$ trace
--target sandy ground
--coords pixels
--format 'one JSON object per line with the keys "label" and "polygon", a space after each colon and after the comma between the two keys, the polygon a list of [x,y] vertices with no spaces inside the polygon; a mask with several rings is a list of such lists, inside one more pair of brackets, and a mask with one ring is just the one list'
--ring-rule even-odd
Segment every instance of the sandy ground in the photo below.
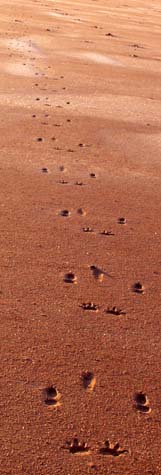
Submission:
{"label": "sandy ground", "polygon": [[[160,48],[161,10],[160,1],[133,0],[64,1],[0,0],[0,103],[1,107],[0,202],[0,242],[1,281],[0,285],[1,383],[1,430],[0,475],[159,475],[161,470],[160,449],[161,405],[160,382],[161,242],[161,55]],[[64,282],[64,275],[70,272],[75,274],[76,283]],[[133,285],[141,282],[143,292],[136,292]],[[68,216],[62,216],[62,210],[69,210]],[[125,224],[119,224],[119,218],[126,218]],[[115,306],[124,312],[111,311]],[[89,302],[95,304],[90,310]]]}

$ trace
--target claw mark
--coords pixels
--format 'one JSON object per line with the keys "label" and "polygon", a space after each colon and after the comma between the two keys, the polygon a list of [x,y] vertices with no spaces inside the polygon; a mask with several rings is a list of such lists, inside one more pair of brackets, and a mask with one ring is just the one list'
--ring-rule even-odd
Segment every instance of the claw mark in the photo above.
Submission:
{"label": "claw mark", "polygon": [[121,449],[119,444],[118,442],[114,445],[110,443],[109,439],[107,439],[104,443],[104,447],[100,449],[99,453],[100,452],[103,455],[119,456],[123,454],[128,453],[128,450],[124,449]]}

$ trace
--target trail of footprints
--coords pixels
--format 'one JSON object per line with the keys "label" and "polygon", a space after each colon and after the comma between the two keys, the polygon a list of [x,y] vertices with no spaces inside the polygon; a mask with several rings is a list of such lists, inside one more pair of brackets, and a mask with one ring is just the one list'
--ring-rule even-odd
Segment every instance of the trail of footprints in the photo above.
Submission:
{"label": "trail of footprints", "polygon": [[[75,434],[73,439],[65,442],[64,446],[61,447],[72,455],[75,456],[89,456],[93,450],[86,441],[80,441]],[[108,438],[96,450],[99,455],[107,457],[107,456],[116,457],[129,454],[129,450],[120,446],[119,442],[112,443]],[[62,404],[61,399],[61,395],[54,385],[43,390],[43,401],[45,405],[55,409],[59,408]],[[139,392],[134,395],[134,407],[137,412],[144,414],[149,414],[151,411],[148,398],[146,394],[142,392]],[[81,383],[84,390],[92,394],[96,387],[96,378],[93,372],[87,370],[82,372],[81,377]],[[95,281],[99,283],[103,282],[104,277],[113,278],[108,272],[95,265],[89,266],[89,270]],[[117,316],[126,316],[126,310],[116,306],[103,308],[103,312],[108,315]],[[80,306],[83,311],[88,312],[97,313],[100,309],[99,304],[92,302],[83,302]],[[64,283],[69,284],[78,284],[78,279],[75,273],[69,270],[64,276]],[[144,294],[145,289],[141,282],[137,281],[132,286],[132,292],[139,294]],[[67,209],[64,209],[59,212],[60,217],[68,218],[72,215],[71,211]],[[113,231],[104,229],[104,230],[97,233],[104,236],[110,237],[115,235]],[[127,220],[123,216],[118,219],[118,225],[127,225]],[[92,233],[95,231],[89,226],[87,226],[82,228],[84,233]],[[79,208],[75,212],[81,216],[86,216],[86,210]],[[84,182],[75,182],[75,185],[79,186],[83,186]],[[42,168],[42,173],[48,173],[48,168]],[[90,173],[90,178],[96,178],[95,173]],[[64,179],[58,183],[65,184],[69,183]],[[64,165],[59,168],[64,172]]]}
{"label": "trail of footprints", "polygon": [[[42,390],[42,396],[43,404],[49,409],[57,410],[62,404],[62,396],[54,385],[50,385]],[[71,441],[66,441],[62,448],[68,451],[72,455],[82,455],[87,456],[91,454],[92,450],[87,441],[80,441],[76,434]],[[105,456],[118,457],[129,453],[128,449],[120,447],[119,442],[112,443],[108,438],[97,449],[98,455]],[[149,414],[151,409],[147,395],[140,391],[134,395],[134,408],[138,413],[145,414]],[[82,372],[80,380],[82,386],[85,391],[92,394],[96,388],[96,378],[93,372],[87,370]],[[95,281],[102,284],[104,277],[114,278],[108,272],[94,265],[90,265],[89,269]],[[111,229],[104,229],[97,232],[89,225],[87,225],[82,228],[83,233],[96,234],[106,237],[112,237],[116,235]],[[84,312],[88,312],[97,313],[100,309],[99,304],[92,302],[83,302],[80,306]],[[104,308],[103,310],[105,314],[115,316],[122,316],[126,315],[126,311],[116,306]],[[70,285],[77,284],[78,279],[74,272],[70,271],[64,275],[64,283]],[[144,294],[145,289],[141,282],[137,281],[132,286],[132,292],[139,294]],[[73,215],[71,211],[67,209],[63,209],[58,214],[63,218],[69,218]],[[128,225],[125,217],[119,217],[117,221],[120,226]],[[57,183],[61,185],[68,185],[72,184],[65,178],[61,178]],[[80,216],[86,216],[86,210],[80,207],[75,212]],[[42,167],[41,171],[45,176],[51,172],[46,166]],[[80,180],[74,182],[74,185],[82,187],[88,185]],[[90,172],[88,177],[95,181],[97,177],[95,172]],[[59,170],[63,174],[66,170],[64,165],[60,165]],[[44,140],[44,137],[37,137],[36,141],[41,144]],[[89,147],[90,145],[79,143],[78,145],[80,148]],[[55,123],[54,127],[60,127],[62,124]],[[75,151],[70,148],[66,151],[70,153]],[[106,36],[115,36],[111,33],[107,33]],[[54,150],[60,150],[60,147],[56,146]],[[56,137],[52,137],[51,140],[55,141]],[[36,118],[36,114],[33,114],[32,118]],[[71,119],[67,119],[67,122],[71,123]],[[37,96],[36,101],[41,100]],[[66,104],[70,104],[69,100]],[[48,113],[44,116],[48,117]],[[48,125],[47,121],[44,125]]]}
{"label": "trail of footprints", "polygon": [[[120,446],[119,442],[112,443],[109,439],[106,439],[102,445],[98,448],[96,450],[99,455],[106,456],[117,457],[129,454],[129,449]],[[79,441],[79,440],[76,434],[71,441],[66,441],[62,448],[66,450],[73,455],[82,455],[86,456],[90,455],[93,450],[88,444],[88,442],[83,441]],[[44,405],[48,406],[52,408],[56,409],[61,406],[61,395],[55,386],[51,385],[43,389],[42,393]],[[135,409],[141,413],[148,414],[151,412],[151,408],[149,404],[149,400],[146,394],[141,391],[134,395]],[[87,370],[82,372],[81,377],[81,384],[85,391],[91,393],[95,390],[96,384],[96,378],[93,372]]]}

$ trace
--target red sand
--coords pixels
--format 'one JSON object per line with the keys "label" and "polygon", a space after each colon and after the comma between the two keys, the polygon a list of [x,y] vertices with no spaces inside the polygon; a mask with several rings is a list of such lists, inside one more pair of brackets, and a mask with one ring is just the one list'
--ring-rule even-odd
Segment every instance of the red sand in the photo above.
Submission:
{"label": "red sand", "polygon": [[[0,7],[1,28],[0,42],[1,62],[0,71],[1,103],[0,212],[1,230],[1,276],[0,297],[1,319],[1,475],[87,475],[159,475],[161,470],[160,447],[160,415],[161,411],[160,380],[161,215],[161,151],[161,127],[160,86],[161,64],[160,46],[161,10],[160,1],[102,1],[75,2],[2,0]],[[89,451],[73,453],[66,441],[73,442],[74,437],[88,444]],[[104,454],[102,449],[107,438],[113,446],[118,442],[126,452],[119,455],[119,451]],[[94,384],[91,388],[84,387],[82,377],[83,371],[93,372]],[[52,386],[58,390],[58,401],[48,402],[45,389]],[[147,405],[139,409],[134,397],[140,391],[147,395]],[[104,271],[102,282],[94,276],[90,268],[92,264]],[[64,275],[72,271],[77,278],[76,284],[64,282]],[[133,284],[139,281],[146,288],[143,294],[134,292]],[[81,306],[91,301],[98,306],[98,311],[84,310]],[[114,315],[105,311],[115,306],[122,309],[126,314]],[[60,216],[60,212],[66,209],[72,213],[69,217]],[[120,217],[126,217],[126,225],[117,223]],[[87,212],[84,216],[76,212],[81,207]],[[112,231],[110,236],[102,235],[103,230]],[[42,167],[47,167],[50,173],[42,173]],[[89,226],[94,232],[82,232]]]}

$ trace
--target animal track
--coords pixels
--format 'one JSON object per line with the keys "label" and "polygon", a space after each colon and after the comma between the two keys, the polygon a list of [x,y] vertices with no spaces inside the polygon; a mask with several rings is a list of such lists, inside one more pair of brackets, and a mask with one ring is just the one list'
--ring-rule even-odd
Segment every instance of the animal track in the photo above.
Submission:
{"label": "animal track", "polygon": [[90,227],[84,227],[83,230],[83,232],[88,233],[92,233],[93,231],[94,230]]}
{"label": "animal track", "polygon": [[143,295],[144,291],[144,287],[140,282],[136,282],[133,286],[133,291],[137,293],[142,293]]}
{"label": "animal track", "polygon": [[112,277],[108,272],[104,271],[96,266],[95,265],[91,265],[93,266],[90,266],[90,268],[93,274],[94,278],[100,282],[102,282],[104,277],[105,276],[109,277],[113,278]]}
{"label": "animal track", "polygon": [[126,315],[126,312],[125,312],[121,309],[115,306],[111,308],[107,308],[106,313],[118,316],[119,315]]}
{"label": "animal track", "polygon": [[61,184],[68,184],[68,181],[67,181],[63,179],[58,182]]}
{"label": "animal track", "polygon": [[81,376],[82,384],[83,382],[83,387],[89,391],[93,391],[96,384],[96,379],[93,373],[89,371],[84,371]]}
{"label": "animal track", "polygon": [[75,274],[71,272],[70,272],[66,274],[65,273],[64,280],[66,283],[77,283],[77,278]]}
{"label": "animal track", "polygon": [[80,181],[76,181],[75,184],[75,185],[79,186],[83,186],[84,184],[84,183]]}
{"label": "animal track", "polygon": [[89,303],[84,303],[80,306],[85,310],[88,310],[97,312],[99,308],[98,305],[97,305],[92,302],[87,302]]}
{"label": "animal track", "polygon": [[151,409],[149,405],[149,401],[147,395],[145,393],[141,392],[137,393],[136,393],[134,398],[135,400],[136,405],[136,409],[140,412],[145,413],[150,413],[151,411]]}
{"label": "animal track", "polygon": [[64,211],[63,209],[60,213],[61,216],[65,217],[69,217],[71,214],[71,212],[66,209]]}
{"label": "animal track", "polygon": [[46,167],[44,167],[41,169],[42,173],[48,173],[48,168]]}
{"label": "animal track", "polygon": [[96,178],[96,174],[92,172],[91,174],[90,172],[90,177],[92,178]]}
{"label": "animal track", "polygon": [[123,454],[128,453],[128,450],[124,449],[121,449],[119,444],[118,442],[115,444],[114,445],[110,443],[109,439],[107,439],[104,443],[104,447],[99,450],[100,454],[104,455],[108,455],[115,456],[113,457],[119,456]]}
{"label": "animal track", "polygon": [[103,280],[104,274],[101,269],[100,269],[97,267],[93,265],[91,266],[90,267],[90,268],[92,271],[94,278],[100,282],[104,281]]}
{"label": "animal track", "polygon": [[77,211],[78,214],[84,216],[86,215],[86,212],[83,208],[79,208]]}
{"label": "animal track", "polygon": [[114,236],[114,233],[111,231],[104,230],[104,232],[103,230],[100,234],[102,235],[109,236]]}
{"label": "animal track", "polygon": [[118,219],[118,223],[121,224],[126,224],[127,222],[126,218],[122,217]]}
{"label": "animal track", "polygon": [[49,386],[43,390],[43,395],[44,403],[49,406],[53,406],[56,407],[60,406],[61,402],[60,404],[61,395],[55,387],[51,386]]}
{"label": "animal track", "polygon": [[71,454],[84,455],[89,455],[90,453],[90,449],[87,443],[85,442],[80,443],[77,437],[75,437],[72,442],[67,441],[66,443],[66,447],[64,448],[67,448]]}

